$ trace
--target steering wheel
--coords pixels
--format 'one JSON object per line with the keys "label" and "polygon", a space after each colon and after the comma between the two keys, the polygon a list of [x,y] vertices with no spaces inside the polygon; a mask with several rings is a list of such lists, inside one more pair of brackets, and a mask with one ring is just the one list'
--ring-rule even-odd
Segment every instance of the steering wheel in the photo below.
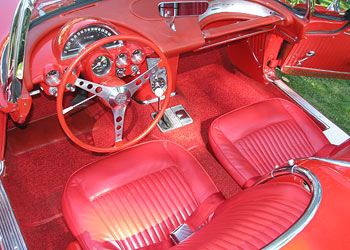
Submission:
{"label": "steering wheel", "polygon": [[[169,64],[166,57],[156,44],[150,41],[140,37],[128,35],[115,35],[100,40],[86,47],[74,60],[67,69],[59,86],[57,96],[57,101],[56,105],[58,118],[62,128],[68,137],[76,144],[87,150],[101,153],[114,152],[125,148],[135,144],[147,135],[157,124],[163,115],[169,103],[172,86],[172,76]],[[109,85],[108,83],[104,85],[85,80],[77,77],[75,70],[89,53],[102,46],[117,40],[131,40],[148,46],[161,58],[158,62],[142,74],[133,80],[127,83],[116,77],[111,81],[107,81],[114,83]],[[63,113],[63,98],[67,82],[92,94],[97,96],[105,102],[111,109],[113,114],[115,137],[114,145],[110,147],[100,147],[88,144],[84,142],[74,135],[68,126]],[[145,130],[129,141],[123,141],[124,115],[128,104],[135,93],[144,83],[150,79],[149,73],[154,72],[163,67],[165,67],[167,74],[167,89],[165,93],[165,98],[161,109],[155,118]]]}

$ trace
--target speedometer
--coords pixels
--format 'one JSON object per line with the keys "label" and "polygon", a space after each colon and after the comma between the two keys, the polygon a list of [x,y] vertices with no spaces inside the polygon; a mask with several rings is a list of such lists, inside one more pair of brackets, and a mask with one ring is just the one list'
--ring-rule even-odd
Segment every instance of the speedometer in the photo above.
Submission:
{"label": "speedometer", "polygon": [[[118,35],[118,32],[109,27],[102,25],[91,25],[83,28],[71,35],[65,44],[61,56],[61,60],[72,58],[78,55],[83,48],[92,43],[104,38],[114,35]],[[115,41],[111,43],[104,45],[105,48],[109,48],[123,46],[123,41]]]}

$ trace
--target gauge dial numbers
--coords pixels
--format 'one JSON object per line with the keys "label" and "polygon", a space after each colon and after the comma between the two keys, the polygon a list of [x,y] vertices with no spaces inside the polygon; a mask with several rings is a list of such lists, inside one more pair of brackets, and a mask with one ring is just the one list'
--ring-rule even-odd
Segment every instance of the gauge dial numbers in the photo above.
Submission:
{"label": "gauge dial numbers", "polygon": [[103,76],[107,75],[111,70],[112,66],[112,62],[110,58],[104,55],[102,55],[95,58],[91,66],[92,71],[94,74],[95,75],[100,77]]}
{"label": "gauge dial numbers", "polygon": [[[89,25],[91,26],[86,26],[71,35],[66,42],[63,48],[61,55],[61,60],[72,58],[78,55],[81,51],[84,48],[88,45],[93,43],[101,39],[114,35],[118,35],[118,32],[111,28],[105,25]],[[108,49],[116,47],[120,47],[124,45],[124,42],[120,40],[107,44],[103,46]]]}

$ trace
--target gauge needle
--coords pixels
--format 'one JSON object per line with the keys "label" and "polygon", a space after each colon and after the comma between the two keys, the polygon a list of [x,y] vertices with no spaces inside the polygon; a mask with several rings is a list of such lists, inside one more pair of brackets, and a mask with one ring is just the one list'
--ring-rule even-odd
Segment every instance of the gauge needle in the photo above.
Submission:
{"label": "gauge needle", "polygon": [[101,65],[101,63],[99,61],[92,69],[94,70],[95,69]]}
{"label": "gauge needle", "polygon": [[107,58],[103,56],[101,60],[92,68],[93,70],[97,67],[101,66],[102,62],[104,62],[106,59]]}

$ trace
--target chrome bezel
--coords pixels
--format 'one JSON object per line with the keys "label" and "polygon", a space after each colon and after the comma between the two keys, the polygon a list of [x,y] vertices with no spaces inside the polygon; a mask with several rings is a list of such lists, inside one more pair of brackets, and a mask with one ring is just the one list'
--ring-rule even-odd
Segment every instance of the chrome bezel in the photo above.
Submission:
{"label": "chrome bezel", "polygon": [[[129,60],[129,56],[128,54],[123,52],[124,53],[120,53],[116,58],[115,63],[116,61],[116,66],[119,68],[124,68],[129,65],[128,58]],[[125,56],[125,61],[124,61],[121,63],[118,62],[123,59],[120,58],[122,57],[120,56]]]}
{"label": "chrome bezel", "polygon": [[143,56],[144,58],[144,53],[142,49],[137,49],[132,53],[131,57],[131,61],[135,64],[139,64],[144,60]]}
{"label": "chrome bezel", "polygon": [[[104,55],[101,55],[96,57],[91,65],[91,69],[94,75],[100,77],[107,75],[111,70],[112,66],[112,61],[108,56]],[[107,59],[108,63],[107,67],[103,70],[103,73],[98,73],[94,71],[93,67],[93,63],[99,58],[101,57],[105,57]]]}
{"label": "chrome bezel", "polygon": [[[63,52],[68,42],[79,32],[87,28],[92,28],[90,27],[97,28],[102,28],[110,30],[112,33],[111,37],[112,36],[115,35],[119,35],[119,32],[113,28],[107,25],[103,24],[90,24],[83,27],[69,36],[69,37],[66,41],[61,52],[61,59],[62,61],[76,57],[87,45],[83,46],[79,51],[73,54],[67,56],[63,55]],[[124,41],[120,40],[117,40],[118,43],[113,45],[105,46],[106,49],[117,48],[115,47],[120,47],[124,46]],[[97,39],[95,42],[98,41]],[[94,42],[90,43],[91,44]]]}
{"label": "chrome bezel", "polygon": [[[45,82],[50,86],[55,86],[59,84],[60,74],[61,73],[57,70],[51,70],[45,74]],[[56,74],[54,80],[49,80],[48,77],[49,74],[53,72],[57,73]]]}

